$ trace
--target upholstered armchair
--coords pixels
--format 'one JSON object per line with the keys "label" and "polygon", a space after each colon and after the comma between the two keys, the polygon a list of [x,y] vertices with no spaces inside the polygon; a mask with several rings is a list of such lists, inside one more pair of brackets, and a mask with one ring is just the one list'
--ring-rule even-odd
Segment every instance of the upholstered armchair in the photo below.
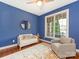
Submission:
{"label": "upholstered armchair", "polygon": [[65,37],[61,37],[60,39],[55,41],[55,40],[50,41],[53,42],[51,44],[53,52],[54,51],[58,57],[62,58],[71,57],[76,55],[76,45],[74,39]]}

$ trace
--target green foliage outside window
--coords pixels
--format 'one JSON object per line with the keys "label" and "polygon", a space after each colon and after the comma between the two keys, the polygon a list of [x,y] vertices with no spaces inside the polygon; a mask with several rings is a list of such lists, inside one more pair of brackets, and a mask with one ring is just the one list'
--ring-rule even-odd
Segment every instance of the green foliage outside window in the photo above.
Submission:
{"label": "green foliage outside window", "polygon": [[56,37],[60,37],[60,25],[58,20],[56,20],[55,25],[55,35]]}

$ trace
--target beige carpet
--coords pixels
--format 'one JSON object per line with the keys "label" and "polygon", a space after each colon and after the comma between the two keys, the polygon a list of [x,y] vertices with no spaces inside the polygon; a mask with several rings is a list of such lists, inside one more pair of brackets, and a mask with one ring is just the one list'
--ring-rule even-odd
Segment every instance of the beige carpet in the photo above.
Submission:
{"label": "beige carpet", "polygon": [[0,59],[60,59],[55,55],[54,51],[53,53],[52,51],[49,44],[43,43],[39,44],[38,44],[34,46],[27,48],[23,50],[9,55],[1,58]]}

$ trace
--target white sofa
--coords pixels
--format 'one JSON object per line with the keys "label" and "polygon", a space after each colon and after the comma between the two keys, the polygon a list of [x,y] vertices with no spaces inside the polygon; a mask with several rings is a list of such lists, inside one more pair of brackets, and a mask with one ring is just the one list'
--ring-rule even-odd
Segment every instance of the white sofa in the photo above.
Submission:
{"label": "white sofa", "polygon": [[18,36],[18,45],[20,48],[21,50],[21,47],[26,46],[31,44],[36,43],[39,41],[37,36],[36,36],[32,34],[22,34]]}
{"label": "white sofa", "polygon": [[58,57],[62,58],[67,57],[71,57],[76,55],[76,45],[74,39],[65,37],[61,37],[59,40],[55,41],[52,40],[51,47],[52,45],[52,50],[55,52]]}

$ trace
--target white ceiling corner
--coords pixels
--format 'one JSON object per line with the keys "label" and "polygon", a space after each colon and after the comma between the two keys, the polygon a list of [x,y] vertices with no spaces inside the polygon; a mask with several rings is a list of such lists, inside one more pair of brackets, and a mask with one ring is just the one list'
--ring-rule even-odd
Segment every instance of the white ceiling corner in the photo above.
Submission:
{"label": "white ceiling corner", "polygon": [[7,4],[18,8],[31,13],[39,16],[46,13],[61,7],[67,5],[76,1],[78,0],[60,0],[62,1],[58,0],[55,0],[51,2],[47,3],[46,3],[41,7],[43,8],[39,8],[35,3],[29,4],[25,3],[32,0],[0,0],[2,2]]}

